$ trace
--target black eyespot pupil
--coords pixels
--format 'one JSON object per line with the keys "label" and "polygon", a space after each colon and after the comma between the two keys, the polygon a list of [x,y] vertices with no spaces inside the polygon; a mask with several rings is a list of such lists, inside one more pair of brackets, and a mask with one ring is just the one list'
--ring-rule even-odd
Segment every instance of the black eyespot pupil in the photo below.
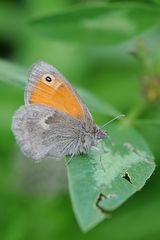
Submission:
{"label": "black eyespot pupil", "polygon": [[45,80],[48,82],[51,82],[52,80],[53,79],[49,76],[46,76]]}

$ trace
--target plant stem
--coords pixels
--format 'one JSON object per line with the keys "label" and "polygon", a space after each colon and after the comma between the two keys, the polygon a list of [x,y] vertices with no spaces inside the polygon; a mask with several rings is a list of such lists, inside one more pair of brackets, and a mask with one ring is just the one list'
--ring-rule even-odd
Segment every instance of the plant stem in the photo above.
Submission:
{"label": "plant stem", "polygon": [[146,108],[147,106],[146,102],[143,100],[141,100],[141,101],[137,103],[130,113],[128,115],[123,121],[122,124],[126,125],[127,126],[133,126],[135,122],[135,121],[142,113]]}

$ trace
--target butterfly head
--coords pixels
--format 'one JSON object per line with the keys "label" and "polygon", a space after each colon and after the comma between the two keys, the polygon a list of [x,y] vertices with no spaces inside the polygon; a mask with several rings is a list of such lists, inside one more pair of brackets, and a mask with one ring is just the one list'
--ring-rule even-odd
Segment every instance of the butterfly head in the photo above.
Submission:
{"label": "butterfly head", "polygon": [[100,140],[103,139],[107,137],[107,133],[101,129],[97,126],[95,126],[94,129],[94,135],[96,140]]}

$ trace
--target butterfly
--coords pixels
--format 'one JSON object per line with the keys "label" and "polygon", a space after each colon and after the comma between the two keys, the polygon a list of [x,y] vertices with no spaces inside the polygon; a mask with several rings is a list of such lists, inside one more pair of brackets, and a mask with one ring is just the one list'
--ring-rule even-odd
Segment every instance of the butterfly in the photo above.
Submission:
{"label": "butterfly", "polygon": [[46,62],[41,61],[33,65],[29,73],[29,79],[25,91],[25,105],[20,107],[14,115],[12,123],[12,130],[15,136],[17,143],[19,144],[22,151],[25,155],[34,160],[39,160],[50,156],[57,157],[63,157],[68,155],[72,156],[83,153],[88,153],[92,148],[96,147],[100,140],[106,138],[107,134],[94,123],[92,116],[88,108],[82,101],[77,92],[58,70]]}

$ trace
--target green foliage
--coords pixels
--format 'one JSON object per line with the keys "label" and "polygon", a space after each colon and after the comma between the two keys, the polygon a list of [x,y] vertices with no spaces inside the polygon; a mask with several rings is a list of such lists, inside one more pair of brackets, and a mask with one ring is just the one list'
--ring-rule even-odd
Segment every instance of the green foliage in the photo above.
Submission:
{"label": "green foliage", "polygon": [[43,36],[48,37],[55,39],[74,42],[83,43],[91,45],[103,45],[119,43],[129,39],[151,28],[156,25],[159,20],[160,9],[158,8],[140,4],[135,3],[129,4],[126,3],[125,8],[123,3],[116,3],[108,4],[99,4],[82,6],[77,8],[47,16],[34,19],[31,23],[33,30],[39,33]]}
{"label": "green foliage", "polygon": [[25,83],[27,80],[27,75],[28,75],[26,70],[22,67],[17,66],[16,64],[10,63],[4,60],[0,59],[0,77],[1,81],[8,82],[11,84],[24,87]]}

